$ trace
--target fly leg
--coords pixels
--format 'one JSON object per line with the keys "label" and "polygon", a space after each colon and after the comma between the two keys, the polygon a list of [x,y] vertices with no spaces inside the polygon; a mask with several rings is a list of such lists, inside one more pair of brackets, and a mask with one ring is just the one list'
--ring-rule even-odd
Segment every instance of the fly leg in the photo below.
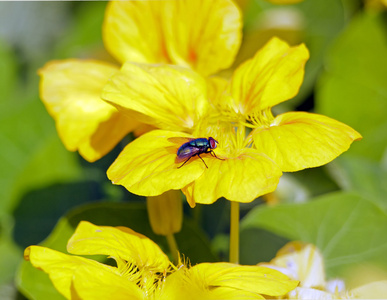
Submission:
{"label": "fly leg", "polygon": [[208,167],[204,161],[199,154],[196,155],[202,160],[206,167],[207,169]]}
{"label": "fly leg", "polygon": [[191,155],[185,162],[184,160],[184,163],[178,167],[177,166],[178,170],[180,168],[188,162],[192,157]]}
{"label": "fly leg", "polygon": [[211,151],[208,152],[214,157],[220,160],[224,160],[226,159],[222,159],[216,156],[215,152],[211,150]]}
{"label": "fly leg", "polygon": [[[176,168],[178,168],[178,169],[185,165],[193,156],[189,157],[186,161],[185,160],[183,164]],[[208,167],[204,161],[199,154],[196,155],[202,160],[206,167],[207,169]]]}

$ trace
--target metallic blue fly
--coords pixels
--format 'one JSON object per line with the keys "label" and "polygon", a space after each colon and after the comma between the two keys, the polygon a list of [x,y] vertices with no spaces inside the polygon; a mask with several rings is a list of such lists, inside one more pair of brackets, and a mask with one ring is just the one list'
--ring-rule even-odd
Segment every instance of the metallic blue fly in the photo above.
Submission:
{"label": "metallic blue fly", "polygon": [[176,161],[179,162],[185,160],[183,164],[177,168],[180,168],[189,161],[192,157],[197,156],[203,161],[204,165],[208,168],[208,167],[200,155],[201,154],[209,153],[217,159],[224,160],[217,157],[213,150],[217,147],[218,142],[214,138],[210,137],[208,138],[202,138],[190,139],[185,144],[181,145],[177,152],[177,157]]}

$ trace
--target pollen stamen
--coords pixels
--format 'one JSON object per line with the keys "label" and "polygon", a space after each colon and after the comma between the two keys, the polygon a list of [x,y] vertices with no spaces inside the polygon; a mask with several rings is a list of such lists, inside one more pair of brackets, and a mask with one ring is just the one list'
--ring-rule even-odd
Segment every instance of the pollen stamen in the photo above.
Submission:
{"label": "pollen stamen", "polygon": [[274,119],[274,117],[272,113],[271,108],[267,108],[263,110],[257,110],[255,111],[247,117],[248,122],[252,123],[252,128],[268,128],[272,125],[271,124]]}

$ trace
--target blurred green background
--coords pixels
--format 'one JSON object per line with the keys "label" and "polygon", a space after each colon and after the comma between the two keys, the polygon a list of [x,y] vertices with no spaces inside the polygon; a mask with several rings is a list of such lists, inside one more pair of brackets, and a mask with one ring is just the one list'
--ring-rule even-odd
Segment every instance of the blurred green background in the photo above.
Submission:
{"label": "blurred green background", "polygon": [[[326,166],[283,175],[276,193],[268,197],[241,206],[241,264],[253,264],[273,258],[277,250],[290,240],[300,240],[316,244],[324,254],[328,277],[342,276],[352,286],[387,277],[387,105],[387,14],[384,6],[356,0],[307,0],[295,5],[273,5],[262,0],[251,0],[243,7],[245,22],[243,46],[236,60],[236,65],[254,54],[271,36],[276,35],[293,44],[304,42],[312,54],[307,66],[304,83],[298,96],[276,107],[275,113],[291,110],[311,111],[327,115],[351,126],[363,135],[363,140],[352,145],[348,152]],[[0,226],[0,299],[63,299],[51,286],[46,275],[22,262],[24,247],[43,242],[46,246],[64,251],[67,240],[80,220],[88,220],[100,225],[124,225],[142,233],[158,242],[164,250],[168,251],[164,238],[153,234],[149,225],[143,198],[131,194],[121,187],[112,185],[106,178],[106,170],[124,146],[133,137],[128,137],[108,155],[96,163],[87,163],[76,153],[66,151],[57,135],[54,122],[39,99],[37,70],[50,60],[75,57],[110,59],[103,47],[101,29],[106,2],[59,2],[0,2]],[[193,262],[227,260],[228,250],[229,202],[221,198],[214,205],[197,207],[193,210],[185,205],[186,216],[182,232],[176,236],[181,252]],[[357,274],[364,276],[362,282]]]}

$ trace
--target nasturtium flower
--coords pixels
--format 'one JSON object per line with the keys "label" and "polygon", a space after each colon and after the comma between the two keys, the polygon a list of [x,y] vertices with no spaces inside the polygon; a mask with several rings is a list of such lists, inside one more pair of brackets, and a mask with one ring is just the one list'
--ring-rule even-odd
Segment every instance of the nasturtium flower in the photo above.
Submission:
{"label": "nasturtium flower", "polygon": [[[221,197],[240,202],[250,202],[260,195],[273,191],[278,183],[281,171],[271,159],[256,149],[248,148],[245,140],[244,131],[239,131],[235,136],[235,129],[225,124],[218,124],[209,126],[199,125],[211,117],[206,80],[190,69],[167,65],[143,65],[126,63],[120,72],[114,75],[104,89],[101,97],[115,105],[124,113],[131,114],[140,113],[152,118],[148,122],[163,129],[146,133],[127,146],[108,170],[108,176],[114,183],[123,185],[132,193],[148,196],[156,196],[170,189],[183,189],[189,203],[192,207],[197,203],[211,204]],[[204,163],[200,160],[196,159],[180,168],[181,162],[176,162],[176,153],[180,146],[189,140],[202,136],[212,136],[219,141],[219,148],[215,150],[218,158],[209,155],[203,156]],[[142,82],[154,84],[148,88],[137,88]]]}
{"label": "nasturtium flower", "polygon": [[93,60],[72,59],[51,61],[38,71],[41,77],[40,88],[40,95],[47,109],[56,122],[57,131],[66,148],[71,151],[78,151],[82,157],[91,162],[97,160],[106,154],[127,134],[137,128],[142,120],[122,115],[112,106],[100,99],[100,92],[110,76],[126,61],[141,63],[168,63],[189,67],[204,75],[208,75],[230,66],[239,48],[241,40],[241,17],[238,7],[230,0],[197,1],[183,0],[166,0],[164,1],[114,1],[107,4],[103,26],[103,40],[106,48],[117,60],[117,64]]}
{"label": "nasturtium flower", "polygon": [[230,91],[232,102],[231,109],[235,112],[244,116],[250,123],[255,147],[273,159],[283,172],[292,172],[308,168],[320,166],[329,162],[348,149],[352,141],[361,139],[361,135],[350,127],[326,116],[303,112],[289,112],[274,117],[271,111],[272,107],[295,96],[300,88],[304,74],[304,66],[309,56],[308,51],[304,45],[293,47],[274,37],[251,59],[242,64],[233,74]]}
{"label": "nasturtium flower", "polygon": [[[125,227],[97,226],[82,220],[67,245],[68,252],[76,255],[69,255],[42,246],[30,246],[25,251],[25,259],[29,260],[33,266],[42,270],[48,274],[56,289],[67,299],[176,299],[265,299],[262,295],[275,296],[281,296],[296,288],[298,281],[290,279],[280,272],[271,268],[256,266],[245,266],[228,263],[203,263],[192,266],[181,263],[177,266],[173,265],[159,247],[148,238]],[[108,255],[115,260],[117,266],[111,266],[86,258],[77,255],[97,255]]]}
{"label": "nasturtium flower", "polygon": [[[321,115],[303,112],[290,112],[274,117],[271,111],[272,107],[295,96],[298,92],[304,76],[304,66],[310,54],[304,44],[293,47],[274,37],[252,58],[236,69],[230,80],[217,77],[204,78],[190,69],[168,65],[146,65],[127,62],[122,69],[110,78],[102,93],[102,98],[129,116],[138,116],[143,121],[160,128],[141,137],[127,146],[108,170],[107,175],[114,183],[123,185],[131,192],[146,196],[158,195],[170,189],[182,189],[190,205],[197,203],[211,204],[221,197],[240,202],[250,202],[259,196],[274,191],[283,172],[296,171],[325,164],[347,150],[353,141],[361,138],[360,134],[345,124]],[[219,142],[216,149],[212,149],[214,155],[202,154],[203,162],[196,156],[182,167],[176,156],[178,148],[187,141],[201,137],[212,137]]]}
{"label": "nasturtium flower", "polygon": [[261,263],[258,265],[269,267],[277,270],[287,275],[292,279],[300,281],[300,285],[290,292],[285,298],[290,299],[379,299],[384,298],[387,285],[387,281],[381,281],[371,282],[352,289],[347,289],[343,280],[339,279],[326,280],[324,259],[318,248],[312,244],[300,242],[290,242],[279,250],[275,258],[269,263]]}
{"label": "nasturtium flower", "polygon": [[204,75],[213,74],[220,70],[225,69],[231,65],[238,50],[241,40],[241,32],[242,22],[239,10],[232,0],[193,1],[189,0],[168,1],[118,1],[110,3],[107,8],[103,31],[103,36],[107,49],[121,62],[129,61],[143,63],[166,63],[189,67]]}

